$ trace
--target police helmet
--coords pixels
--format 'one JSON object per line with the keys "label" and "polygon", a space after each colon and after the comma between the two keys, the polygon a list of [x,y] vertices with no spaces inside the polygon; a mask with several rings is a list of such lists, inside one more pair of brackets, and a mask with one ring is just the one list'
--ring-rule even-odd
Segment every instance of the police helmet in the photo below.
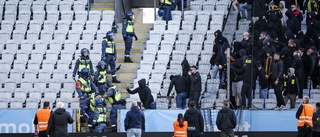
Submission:
{"label": "police helmet", "polygon": [[82,50],[81,48],[81,56],[84,56],[86,53],[87,57],[89,54],[89,50],[87,48],[83,48]]}
{"label": "police helmet", "polygon": [[97,67],[99,69],[103,68],[100,66],[105,65],[106,67],[106,63],[103,61],[99,61]]}
{"label": "police helmet", "polygon": [[126,12],[126,19],[130,19],[130,15],[131,16],[135,14],[131,11],[127,11],[129,12]]}
{"label": "police helmet", "polygon": [[164,15],[165,13],[165,9],[162,9],[162,8],[158,10],[158,14],[160,17]]}
{"label": "police helmet", "polygon": [[87,68],[83,68],[81,71],[81,76],[83,76],[88,77],[89,75],[89,69]]}
{"label": "police helmet", "polygon": [[106,79],[105,84],[109,87],[113,86],[111,81],[107,80]]}
{"label": "police helmet", "polygon": [[113,37],[113,32],[112,31],[108,31],[106,34],[106,37],[109,38]]}
{"label": "police helmet", "polygon": [[103,100],[101,99],[103,98],[98,98],[97,100],[96,98],[95,105],[98,106],[103,106],[104,104]]}

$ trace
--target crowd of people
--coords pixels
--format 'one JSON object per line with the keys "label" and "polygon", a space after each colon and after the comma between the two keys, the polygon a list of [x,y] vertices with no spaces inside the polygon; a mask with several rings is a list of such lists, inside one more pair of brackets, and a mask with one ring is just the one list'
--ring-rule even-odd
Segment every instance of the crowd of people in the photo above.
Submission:
{"label": "crowd of people", "polygon": [[[216,31],[216,37],[214,41],[215,45],[213,51],[213,56],[211,62],[213,66],[214,77],[219,69],[220,83],[225,83],[226,49],[232,47],[231,58],[232,63],[230,67],[231,71],[232,95],[234,98],[234,106],[237,108],[243,108],[248,109],[252,108],[252,98],[255,98],[255,89],[259,89],[260,94],[260,98],[266,99],[268,96],[268,90],[273,89],[276,96],[277,105],[274,109],[286,109],[286,104],[290,99],[290,109],[294,109],[296,100],[303,97],[303,89],[308,89],[319,88],[320,66],[319,58],[320,30],[320,17],[318,13],[319,5],[318,1],[312,0],[308,0],[303,3],[287,0],[283,1],[245,0],[232,0],[233,10],[240,11],[239,20],[245,20],[250,21],[249,30],[243,33],[243,41],[233,41],[231,47],[225,37],[221,35],[220,30]],[[305,20],[307,25],[303,25]]]}

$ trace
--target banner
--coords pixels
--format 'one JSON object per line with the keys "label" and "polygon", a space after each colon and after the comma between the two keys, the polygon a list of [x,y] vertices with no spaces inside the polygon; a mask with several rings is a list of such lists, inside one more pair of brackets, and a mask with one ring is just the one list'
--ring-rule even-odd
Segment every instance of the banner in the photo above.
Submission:
{"label": "banner", "polygon": [[[237,126],[235,131],[297,131],[297,126],[296,128],[297,120],[295,117],[296,110],[275,111],[277,110],[236,110],[235,112],[237,119]],[[146,121],[145,124],[146,129],[144,130],[147,132],[173,132],[173,122],[177,119],[177,115],[180,113],[184,114],[186,110],[145,110],[144,112]],[[219,131],[216,125],[216,118],[219,110],[201,110],[201,113],[204,119],[205,123],[205,132],[215,132]],[[120,132],[125,132],[124,127],[124,121],[126,114],[128,110],[120,110]]]}
{"label": "banner", "polygon": [[[33,123],[37,109],[0,109],[0,133],[34,133],[34,127]],[[72,124],[68,124],[68,132],[72,133]],[[66,109],[71,115],[72,117],[72,109]]]}

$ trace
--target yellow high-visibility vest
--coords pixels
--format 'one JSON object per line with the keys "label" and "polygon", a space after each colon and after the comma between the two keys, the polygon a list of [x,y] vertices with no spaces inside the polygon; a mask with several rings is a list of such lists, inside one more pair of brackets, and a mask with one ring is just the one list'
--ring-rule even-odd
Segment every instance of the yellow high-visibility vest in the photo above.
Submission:
{"label": "yellow high-visibility vest", "polygon": [[126,32],[129,33],[133,33],[134,31],[134,23],[130,20],[127,21],[127,25]]}
{"label": "yellow high-visibility vest", "polygon": [[105,52],[107,54],[114,54],[114,53],[115,49],[114,51],[115,45],[114,47],[115,42],[113,41],[108,41],[107,39],[103,39],[108,43],[108,47],[106,47]]}
{"label": "yellow high-visibility vest", "polygon": [[87,81],[82,78],[82,77],[78,80],[81,82],[81,91],[85,93],[90,93],[91,91],[90,79]]}
{"label": "yellow high-visibility vest", "polygon": [[80,62],[78,68],[78,72],[82,72],[80,71],[84,68],[88,68],[90,71],[90,65],[89,65],[91,61],[90,59],[84,60],[86,59],[81,59],[79,60]]}
{"label": "yellow high-visibility vest", "polygon": [[101,107],[97,108],[99,112],[97,121],[98,123],[105,122],[106,122],[106,112],[107,112],[105,107]]}
{"label": "yellow high-visibility vest", "polygon": [[[116,102],[121,100],[121,94],[116,86],[112,86],[114,87],[111,87],[107,90],[111,90],[111,89],[115,90],[115,95],[110,97],[108,97],[108,99],[111,104],[116,103],[114,102],[117,101]],[[114,100],[112,99],[115,99],[115,101]]]}
{"label": "yellow high-visibility vest", "polygon": [[99,84],[104,83],[105,83],[107,76],[107,71],[105,70],[103,71],[99,71],[98,78],[99,78],[102,76],[101,80],[100,78],[99,81],[98,82]]}

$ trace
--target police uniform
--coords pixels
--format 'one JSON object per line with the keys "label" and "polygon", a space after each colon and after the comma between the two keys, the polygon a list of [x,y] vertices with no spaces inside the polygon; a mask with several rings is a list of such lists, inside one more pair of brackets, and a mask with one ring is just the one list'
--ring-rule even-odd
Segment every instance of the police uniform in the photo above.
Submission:
{"label": "police uniform", "polygon": [[[115,69],[116,65],[115,62],[115,58],[117,58],[116,47],[114,40],[112,40],[105,38],[102,42],[102,56],[106,64],[106,68],[107,70],[109,64],[112,70]],[[112,81],[116,83],[120,83],[121,82],[116,79],[116,75],[115,72],[110,73],[112,74]]]}
{"label": "police uniform", "polygon": [[103,106],[98,106],[95,108],[94,119],[94,124],[98,125],[95,128],[94,132],[99,133],[104,133],[106,132],[107,120],[106,114],[107,110],[107,108]]}
{"label": "police uniform", "polygon": [[164,12],[163,20],[164,20],[168,23],[169,20],[172,20],[172,16],[171,12],[172,4],[171,0],[160,0],[161,4],[165,9],[165,14]]}
{"label": "police uniform", "polygon": [[93,92],[91,91],[96,91],[97,89],[96,85],[93,82],[90,77],[84,78],[85,77],[80,77],[77,82],[76,89],[77,92],[80,97],[80,106],[81,110],[80,111],[81,115],[83,115],[88,114],[89,110],[88,109],[88,102],[89,98]]}
{"label": "police uniform", "polygon": [[89,54],[86,58],[83,54],[83,51],[85,51],[89,52],[88,49],[85,48],[81,50],[81,57],[78,59],[77,60],[75,64],[75,66],[73,72],[73,77],[75,77],[78,72],[78,76],[83,68],[88,68],[91,74],[95,73],[94,72],[93,65],[92,67],[92,62],[89,57]]}
{"label": "police uniform", "polygon": [[117,127],[117,110],[119,109],[123,109],[127,108],[123,105],[121,93],[120,92],[116,86],[111,86],[107,91],[108,101],[109,99],[110,104],[112,104],[112,106],[110,114],[111,126],[113,131],[116,131]]}
{"label": "police uniform", "polygon": [[132,19],[129,17],[133,15],[133,12],[129,11],[126,13],[126,17],[123,21],[122,28],[123,28],[122,30],[122,34],[124,39],[125,45],[125,61],[123,62],[127,62],[132,63],[132,60],[130,58],[130,53],[132,46],[132,37],[136,37],[135,38],[137,41],[137,37],[134,31],[134,23]]}

